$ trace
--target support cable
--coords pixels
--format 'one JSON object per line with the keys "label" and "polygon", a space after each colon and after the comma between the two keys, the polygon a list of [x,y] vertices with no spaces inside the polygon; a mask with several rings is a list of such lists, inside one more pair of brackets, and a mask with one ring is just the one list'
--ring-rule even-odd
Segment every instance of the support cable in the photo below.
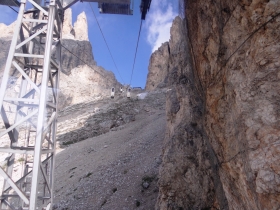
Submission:
{"label": "support cable", "polygon": [[142,24],[143,20],[141,20],[140,25],[138,36],[137,44],[136,47],[136,51],[135,52],[133,65],[130,79],[129,85],[131,85],[132,78],[134,70],[136,58],[138,47],[140,37],[142,26]]}
{"label": "support cable", "polygon": [[[92,65],[90,65],[79,57],[72,52],[63,45],[61,43],[62,48],[63,48],[75,57],[86,65],[88,66],[93,70],[95,71],[93,72],[96,72],[105,79],[107,80],[109,79],[105,77],[105,76],[95,69],[90,66]],[[114,83],[114,82],[112,79],[111,81]]]}
{"label": "support cable", "polygon": [[124,85],[124,81],[118,69],[114,59],[111,52],[107,42],[101,28],[97,18],[93,9],[90,3],[89,4],[94,15],[94,16],[99,28],[104,40],[108,50],[112,59],[116,69]]}
{"label": "support cable", "polygon": [[18,13],[18,11],[17,11],[13,8],[10,6],[7,7],[11,8],[14,12]]}

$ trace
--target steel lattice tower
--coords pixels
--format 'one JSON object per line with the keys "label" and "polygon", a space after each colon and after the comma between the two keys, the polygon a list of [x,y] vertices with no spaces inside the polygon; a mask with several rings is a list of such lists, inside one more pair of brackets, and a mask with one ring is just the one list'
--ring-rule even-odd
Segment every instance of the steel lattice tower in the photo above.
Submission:
{"label": "steel lattice tower", "polygon": [[[54,155],[55,155],[58,93],[59,75],[61,65],[60,62],[61,42],[60,44],[62,21],[62,7],[59,1],[50,0],[48,4],[44,3],[42,5],[40,0],[21,0],[17,19],[13,37],[1,85],[0,98],[1,115],[4,122],[5,128],[0,134],[2,142],[6,142],[6,146],[0,148],[0,153],[7,153],[7,160],[6,171],[0,167],[0,174],[5,180],[2,190],[1,203],[2,209],[50,209],[53,197]],[[16,77],[20,77],[21,81],[20,90],[18,95],[9,95],[10,82]],[[26,10],[26,5],[29,1],[33,6],[31,10]]]}

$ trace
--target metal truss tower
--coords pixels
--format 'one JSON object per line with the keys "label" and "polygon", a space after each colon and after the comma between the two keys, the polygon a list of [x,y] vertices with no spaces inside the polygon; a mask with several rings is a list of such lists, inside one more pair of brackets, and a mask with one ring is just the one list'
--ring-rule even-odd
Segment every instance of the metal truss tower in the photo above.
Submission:
{"label": "metal truss tower", "polygon": [[[63,0],[0,0],[0,5],[13,6],[19,6],[19,11],[9,52],[1,84],[0,95],[0,105],[3,124],[0,123],[0,140],[1,144],[0,149],[0,198],[1,202],[0,209],[5,210],[48,210],[52,209],[53,199],[54,169],[54,159],[56,147],[56,136],[58,109],[59,76],[61,67],[61,36],[64,10],[75,4],[79,0],[66,0],[62,6]],[[83,0],[89,2],[106,3],[106,7],[115,9],[108,13],[130,15],[134,11],[130,10],[121,10],[124,5],[130,5],[132,0]],[[145,19],[146,14],[150,6],[151,0],[141,0],[141,18]],[[32,5],[31,9],[27,9],[27,2]],[[18,86],[18,91],[14,92]]]}
{"label": "metal truss tower", "polygon": [[[57,110],[59,77],[61,65],[61,32],[63,13],[63,9],[59,0],[49,0],[48,3],[37,0],[21,0],[18,15],[1,85],[0,96],[1,115],[4,122],[4,128],[0,132],[1,142],[4,146],[0,147],[0,152],[6,159],[6,164],[0,167],[0,175],[4,178],[1,197],[1,209],[10,209],[14,210],[27,209],[31,210],[40,209],[51,209],[53,197],[54,169],[54,159],[56,144]],[[10,91],[17,83],[21,84],[17,95]],[[33,5],[32,9],[26,10],[27,2]],[[20,82],[16,78],[20,78]]]}

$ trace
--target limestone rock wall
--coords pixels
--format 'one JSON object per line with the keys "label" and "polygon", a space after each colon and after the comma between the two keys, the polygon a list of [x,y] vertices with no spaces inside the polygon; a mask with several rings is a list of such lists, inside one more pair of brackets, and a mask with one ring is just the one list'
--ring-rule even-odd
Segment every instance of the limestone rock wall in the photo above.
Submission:
{"label": "limestone rock wall", "polygon": [[[0,27],[1,35],[0,44],[1,48],[0,55],[0,68],[1,70],[4,69],[5,65],[9,50],[9,48],[12,38],[13,32],[12,28],[13,29],[14,24],[12,24],[9,26],[6,25],[2,23],[0,23]],[[2,77],[3,72],[2,70],[0,76]]]}
{"label": "limestone rock wall", "polygon": [[64,14],[63,31],[62,35],[63,39],[62,38],[62,43],[66,48],[62,47],[62,72],[68,75],[71,73],[71,69],[73,69],[78,66],[87,64],[95,66],[96,64],[92,51],[92,46],[88,39],[88,26],[86,16],[84,12],[77,16],[77,20],[74,24],[73,28],[72,21],[72,9],[67,9]]}
{"label": "limestone rock wall", "polygon": [[267,210],[280,208],[280,195],[279,191],[280,181],[280,147],[279,143],[280,129],[279,123],[280,79],[280,0],[231,0],[219,1],[189,0],[184,2],[186,7],[186,25],[187,31],[181,41],[187,43],[186,55],[179,50],[182,45],[173,48],[175,27],[171,29],[169,73],[169,84],[172,89],[167,101],[167,110],[168,122],[163,153],[163,162],[159,180],[160,194],[156,208],[163,209],[251,209]]}
{"label": "limestone rock wall", "polygon": [[109,97],[111,87],[115,87],[118,89],[121,85],[116,79],[114,74],[97,65],[92,52],[92,46],[88,39],[88,25],[86,16],[84,12],[79,15],[76,22],[72,26],[72,14],[71,9],[66,9],[64,17],[63,29],[62,50],[62,70],[60,86],[60,109],[70,105],[84,102],[92,99],[96,97]]}
{"label": "limestone rock wall", "polygon": [[187,31],[182,20],[178,16],[173,22],[171,30],[171,38],[169,42],[170,52],[168,83],[169,92],[168,92],[166,105],[167,119],[167,128],[163,148],[163,162],[160,169],[159,188],[160,190],[156,209],[209,209],[223,207],[220,209],[228,209],[227,202],[222,187],[216,167],[218,163],[210,144],[203,124],[204,107],[204,103],[201,90],[197,86],[197,79],[193,69],[193,64],[188,41],[186,35]]}
{"label": "limestone rock wall", "polygon": [[219,173],[231,209],[280,209],[279,181],[280,177],[280,165],[279,140],[280,128],[279,124],[280,74],[280,65],[279,61],[280,49],[280,19],[279,15],[280,9],[280,2],[276,0],[232,1],[227,0],[220,4],[202,1],[190,1],[186,2],[187,9],[186,13],[194,59],[196,63],[196,70],[200,78],[205,94],[206,107],[205,126],[212,145],[219,160]]}
{"label": "limestone rock wall", "polygon": [[164,43],[162,46],[151,55],[148,70],[146,85],[145,89],[148,90],[153,90],[157,88],[162,88],[166,86],[167,84],[167,79],[169,67],[169,57],[170,51],[168,42]]}

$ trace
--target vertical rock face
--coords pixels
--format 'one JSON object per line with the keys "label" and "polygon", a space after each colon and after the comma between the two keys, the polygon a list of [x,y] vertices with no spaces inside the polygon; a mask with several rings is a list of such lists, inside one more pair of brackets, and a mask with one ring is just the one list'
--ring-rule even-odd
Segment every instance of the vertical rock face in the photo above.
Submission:
{"label": "vertical rock face", "polygon": [[170,50],[168,85],[170,89],[167,99],[166,107],[167,113],[167,129],[163,148],[163,162],[160,171],[159,187],[160,191],[157,204],[157,209],[210,209],[213,207],[223,207],[220,209],[228,209],[227,204],[220,180],[216,168],[217,160],[210,145],[203,125],[204,103],[201,90],[196,86],[197,79],[194,74],[190,48],[186,35],[187,31],[181,19],[178,16],[174,21],[171,29]]}
{"label": "vertical rock face", "polygon": [[[160,194],[157,207],[161,209],[198,209],[219,207],[221,209],[252,209],[267,210],[280,208],[280,146],[279,142],[280,130],[279,122],[280,80],[280,0],[229,0],[221,1],[185,0],[187,29],[182,39],[188,46],[187,55],[173,48],[174,38],[174,24],[171,31],[170,52],[169,84],[172,88],[167,103],[168,126],[163,153],[163,165],[159,175]],[[184,46],[180,44],[177,49]]]}
{"label": "vertical rock face", "polygon": [[153,90],[157,88],[164,87],[167,85],[168,68],[169,58],[169,43],[167,42],[163,44],[162,45],[162,46],[152,54],[150,60],[148,70],[149,68],[146,85],[145,89],[148,90]]}
{"label": "vertical rock face", "polygon": [[228,201],[231,209],[280,209],[280,199],[280,147],[279,143],[280,129],[279,125],[280,73],[280,65],[279,61],[280,51],[280,1],[275,0],[229,1],[214,4],[210,1],[190,1],[186,2],[187,9],[186,13],[190,38],[193,48],[193,56],[196,62],[196,70],[201,80],[206,99],[206,107],[205,126],[212,145],[219,160],[220,165],[219,172]]}

